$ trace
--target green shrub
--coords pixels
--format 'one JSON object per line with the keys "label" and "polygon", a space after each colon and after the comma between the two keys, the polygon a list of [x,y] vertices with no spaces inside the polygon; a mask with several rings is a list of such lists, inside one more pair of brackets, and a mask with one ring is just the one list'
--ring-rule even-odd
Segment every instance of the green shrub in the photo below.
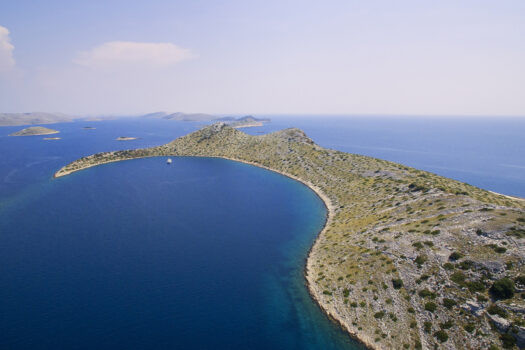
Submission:
{"label": "green shrub", "polygon": [[464,328],[468,333],[472,333],[475,329],[475,325],[473,323],[469,323],[465,325]]}
{"label": "green shrub", "polygon": [[348,288],[345,288],[343,291],[343,293],[344,297],[348,297],[349,296],[349,292],[350,292]]}
{"label": "green shrub", "polygon": [[504,309],[500,307],[495,304],[491,304],[487,309],[487,312],[492,315],[497,315],[501,317],[505,318],[507,317],[507,313]]}
{"label": "green shrub", "polygon": [[443,300],[443,304],[446,308],[450,310],[451,308],[458,304],[457,303],[454,299],[452,299],[448,298],[444,298]]}
{"label": "green shrub", "polygon": [[485,286],[482,282],[478,281],[471,281],[467,282],[467,288],[468,288],[470,292],[474,293],[475,292],[481,292],[485,290]]}
{"label": "green shrub", "polygon": [[497,253],[505,253],[507,249],[506,248],[497,246],[495,249],[494,247],[494,251]]}
{"label": "green shrub", "polygon": [[471,269],[473,265],[473,261],[469,260],[465,260],[461,262],[460,261],[459,266],[458,264],[459,268],[463,270],[467,270]]}
{"label": "green shrub", "polygon": [[461,259],[463,255],[461,253],[457,252],[453,252],[449,257],[449,260],[454,261]]}
{"label": "green shrub", "polygon": [[451,263],[448,262],[444,264],[443,267],[447,270],[453,270],[455,267],[455,265]]}
{"label": "green shrub", "polygon": [[437,305],[433,302],[429,302],[425,303],[425,310],[432,312],[433,312],[437,309]]}
{"label": "green shrub", "polygon": [[418,255],[414,261],[416,264],[420,266],[426,262],[428,258],[424,255],[419,255],[419,257]]}
{"label": "green shrub", "polygon": [[508,349],[513,349],[516,343],[516,340],[512,335],[507,333],[508,334],[503,334],[500,336],[500,340],[502,341],[503,348]]}
{"label": "green shrub", "polygon": [[328,295],[331,296],[332,294],[333,293],[327,290],[324,290],[323,293],[324,295]]}
{"label": "green shrub", "polygon": [[514,282],[508,278],[503,278],[499,280],[494,282],[490,289],[490,292],[495,299],[507,299],[512,298],[515,292],[515,289]]}
{"label": "green shrub", "polygon": [[462,284],[465,282],[466,277],[464,273],[460,271],[456,271],[458,272],[454,272],[450,277],[451,280],[456,283],[461,285]]}
{"label": "green shrub", "polygon": [[423,298],[430,297],[433,299],[436,297],[436,294],[432,292],[427,289],[423,289],[418,292],[418,295]]}
{"label": "green shrub", "polygon": [[419,250],[419,249],[423,248],[423,244],[420,242],[416,242],[412,244],[412,246]]}
{"label": "green shrub", "polygon": [[401,289],[399,288],[403,287],[403,281],[400,279],[392,279],[392,284],[394,289]]}
{"label": "green shrub", "polygon": [[443,343],[447,341],[448,339],[449,338],[447,333],[443,330],[440,330],[436,332],[435,331],[434,335],[438,340],[439,342]]}
{"label": "green shrub", "polygon": [[451,329],[449,328],[453,327],[454,323],[452,320],[448,320],[445,322],[440,324],[440,327],[443,329]]}
{"label": "green shrub", "polygon": [[374,315],[375,318],[378,319],[382,319],[384,317],[385,313],[384,311],[378,311],[380,312],[376,312]]}
{"label": "green shrub", "polygon": [[432,323],[429,321],[425,321],[424,323],[424,327],[423,327],[425,332],[428,333],[430,333],[432,328]]}

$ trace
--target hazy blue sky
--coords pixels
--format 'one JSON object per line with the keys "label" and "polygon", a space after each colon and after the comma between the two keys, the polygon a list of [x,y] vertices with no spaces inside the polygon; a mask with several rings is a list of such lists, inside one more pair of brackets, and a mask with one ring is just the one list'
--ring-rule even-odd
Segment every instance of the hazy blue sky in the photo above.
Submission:
{"label": "hazy blue sky", "polygon": [[0,111],[61,111],[71,113],[139,113],[159,110],[222,113],[299,113],[481,115],[525,115],[525,1],[489,0],[343,1],[248,1],[160,1],[107,1],[6,0],[0,2]]}

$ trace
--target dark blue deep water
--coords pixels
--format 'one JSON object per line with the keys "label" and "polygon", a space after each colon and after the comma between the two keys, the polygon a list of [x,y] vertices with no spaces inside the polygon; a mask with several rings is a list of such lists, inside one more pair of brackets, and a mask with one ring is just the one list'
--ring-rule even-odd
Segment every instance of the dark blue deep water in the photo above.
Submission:
{"label": "dark blue deep water", "polygon": [[[80,122],[52,125],[63,139],[56,141],[44,141],[41,136],[11,137],[6,136],[22,127],[0,127],[0,349],[355,349],[360,348],[322,314],[307,293],[302,275],[306,254],[323,224],[326,212],[320,199],[303,185],[273,172],[226,160],[202,158],[176,158],[169,167],[163,158],[142,159],[105,165],[53,180],[52,175],[58,168],[79,157],[101,151],[159,145],[199,128],[201,124],[159,120],[125,119],[100,122]],[[480,119],[326,118],[274,117],[273,122],[265,127],[244,130],[254,135],[296,125],[322,146],[386,159],[431,171],[488,189],[512,195],[525,196],[525,119]],[[138,140],[123,142],[113,140],[119,136],[136,136]],[[95,130],[81,129],[84,125],[95,126]]]}
{"label": "dark blue deep water", "polygon": [[[244,164],[213,158],[175,158],[172,165],[167,165],[165,158],[142,159],[104,165],[54,180],[50,177],[59,165],[79,156],[96,150],[148,144],[147,137],[134,143],[117,143],[110,140],[120,131],[103,130],[109,123],[98,123],[96,130],[82,130],[75,124],[63,124],[63,141],[43,141],[41,137],[0,138],[3,150],[12,150],[3,158],[4,176],[3,205],[0,209],[0,349],[354,349],[359,348],[336,326],[325,317],[311,299],[304,285],[303,270],[306,254],[323,225],[326,212],[321,200],[310,190],[298,182],[272,172]],[[138,135],[141,122],[131,121],[124,126],[129,134]],[[172,132],[181,134],[188,125],[175,122]]]}

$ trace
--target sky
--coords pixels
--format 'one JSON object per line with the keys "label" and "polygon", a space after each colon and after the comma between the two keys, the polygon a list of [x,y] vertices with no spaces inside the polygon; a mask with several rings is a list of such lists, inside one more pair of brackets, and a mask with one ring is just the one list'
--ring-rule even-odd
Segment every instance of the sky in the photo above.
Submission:
{"label": "sky", "polygon": [[61,112],[79,115],[112,114],[136,114],[157,111],[175,111],[225,114],[352,114],[525,116],[525,1],[521,0],[413,0],[324,0],[270,0],[178,1],[174,0],[124,1],[2,0],[0,4],[0,112]]}

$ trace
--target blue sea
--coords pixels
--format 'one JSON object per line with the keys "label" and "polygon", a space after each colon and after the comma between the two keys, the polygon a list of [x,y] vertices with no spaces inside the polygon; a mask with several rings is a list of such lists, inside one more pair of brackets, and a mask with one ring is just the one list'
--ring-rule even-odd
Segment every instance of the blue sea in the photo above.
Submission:
{"label": "blue sea", "polygon": [[[44,141],[42,136],[14,137],[6,136],[22,127],[1,127],[0,135],[0,349],[362,349],[326,317],[308,295],[303,276],[305,258],[325,219],[326,211],[320,199],[302,184],[270,171],[222,159],[181,157],[168,166],[165,158],[140,159],[103,165],[57,179],[52,178],[54,171],[73,160],[94,152],[159,145],[202,127],[200,123],[127,118],[118,120],[56,124],[49,127],[60,130],[61,141]],[[287,127],[299,127],[322,146],[396,161],[510,195],[525,196],[525,121],[517,119],[416,119],[396,118],[272,116],[273,122],[261,128],[244,129],[248,133],[259,134]],[[118,136],[140,137],[132,141],[115,141]]]}

